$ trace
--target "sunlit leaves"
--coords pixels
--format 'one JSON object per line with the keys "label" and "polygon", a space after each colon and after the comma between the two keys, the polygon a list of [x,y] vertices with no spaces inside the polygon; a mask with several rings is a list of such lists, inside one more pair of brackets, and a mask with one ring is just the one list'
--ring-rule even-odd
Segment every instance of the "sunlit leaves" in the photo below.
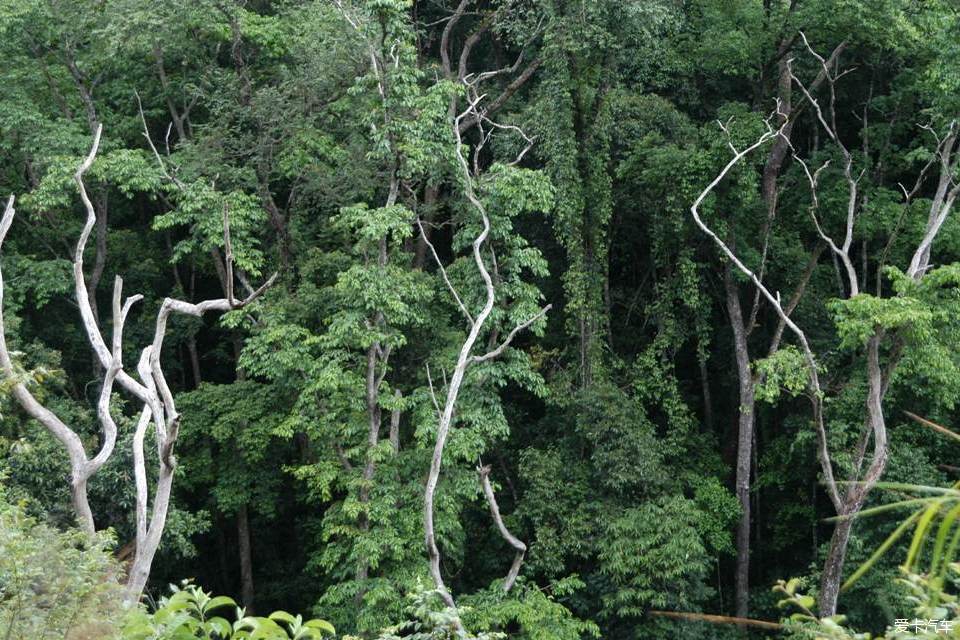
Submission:
{"label": "sunlit leaves", "polygon": [[160,230],[186,226],[191,232],[186,238],[175,245],[173,258],[178,261],[191,254],[204,254],[215,248],[221,249],[225,246],[224,225],[224,215],[228,216],[231,242],[236,265],[255,276],[260,274],[263,257],[260,247],[260,236],[267,215],[256,197],[239,191],[221,192],[205,179],[199,179],[173,194],[176,204],[175,209],[154,218],[154,228]]}
{"label": "sunlit leaves", "polygon": [[772,355],[754,362],[753,367],[758,376],[759,381],[756,386],[756,396],[759,401],[774,403],[779,399],[781,392],[786,392],[790,397],[795,397],[807,389],[809,381],[809,368],[805,358],[798,348],[788,345]]}
{"label": "sunlit leaves", "polygon": [[187,580],[180,586],[170,585],[172,593],[159,601],[155,610],[149,613],[136,609],[128,618],[123,628],[123,638],[131,640],[179,640],[183,639],[220,640],[318,640],[336,634],[333,625],[322,619],[304,619],[302,615],[294,615],[282,610],[273,612],[267,616],[251,616],[231,598],[226,596],[213,597]]}

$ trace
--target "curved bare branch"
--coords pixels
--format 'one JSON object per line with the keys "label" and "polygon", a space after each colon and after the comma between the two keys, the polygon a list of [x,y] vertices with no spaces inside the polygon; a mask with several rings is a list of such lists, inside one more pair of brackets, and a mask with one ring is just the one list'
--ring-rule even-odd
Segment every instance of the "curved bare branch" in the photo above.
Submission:
{"label": "curved bare branch", "polygon": [[822,391],[820,386],[817,362],[804,332],[791,318],[781,303],[779,295],[772,294],[757,276],[704,221],[700,215],[700,208],[705,199],[730,172],[738,164],[749,154],[777,136],[783,135],[783,125],[775,131],[767,120],[767,129],[757,140],[745,148],[736,152],[724,167],[702,191],[691,206],[691,213],[695,223],[717,246],[723,255],[728,259],[745,275],[749,278],[773,308],[783,323],[796,337],[801,346],[807,366],[810,385],[810,395],[813,406],[815,426],[818,438],[818,454],[828,495],[836,508],[840,510],[843,504],[834,475],[828,447],[822,407]]}
{"label": "curved bare branch", "polygon": [[489,505],[492,517],[501,535],[509,545],[515,549],[516,553],[512,564],[503,584],[503,590],[508,593],[516,581],[527,549],[526,545],[509,531],[503,521],[489,477],[491,469],[489,465],[477,467],[477,471],[480,478],[482,489]]}

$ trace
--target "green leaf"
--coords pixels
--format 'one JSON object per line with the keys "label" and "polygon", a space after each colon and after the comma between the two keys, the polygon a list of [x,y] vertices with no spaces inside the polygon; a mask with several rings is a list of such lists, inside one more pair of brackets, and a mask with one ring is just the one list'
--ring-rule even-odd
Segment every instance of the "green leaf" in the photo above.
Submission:
{"label": "green leaf", "polygon": [[923,514],[923,510],[918,510],[906,520],[900,524],[874,552],[844,583],[841,588],[841,591],[845,591],[855,584],[861,577],[867,573],[886,552],[909,528]]}
{"label": "green leaf", "polygon": [[268,617],[272,620],[283,622],[290,624],[296,623],[296,617],[289,613],[281,610],[272,612]]}
{"label": "green leaf", "polygon": [[211,599],[204,607],[204,612],[209,611],[226,606],[237,607],[235,600],[227,596],[218,596]]}
{"label": "green leaf", "polygon": [[334,636],[336,632],[334,626],[328,621],[321,619],[310,619],[304,623],[304,627],[319,630],[322,632],[328,633]]}

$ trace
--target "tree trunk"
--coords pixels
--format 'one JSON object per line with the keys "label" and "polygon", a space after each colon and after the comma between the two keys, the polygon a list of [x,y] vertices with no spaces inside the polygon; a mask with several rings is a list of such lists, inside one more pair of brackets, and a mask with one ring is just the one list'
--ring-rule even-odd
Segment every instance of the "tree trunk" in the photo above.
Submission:
{"label": "tree trunk", "polygon": [[[400,446],[400,435],[399,431],[400,425],[401,412],[399,408],[395,408],[391,413],[389,432],[389,440],[394,453],[398,453]],[[402,397],[401,391],[396,388],[394,395],[396,400],[399,401]]]}
{"label": "tree trunk", "polygon": [[247,507],[244,503],[239,509],[237,515],[238,550],[240,563],[241,585],[241,600],[248,613],[252,613],[254,609],[254,586],[251,547],[251,536],[249,522],[249,516]]}
{"label": "tree trunk", "polygon": [[[174,465],[161,462],[152,514],[148,527],[146,521],[145,482],[143,478],[143,469],[138,470],[138,483],[137,512],[138,526],[136,552],[130,567],[126,588],[125,603],[130,606],[139,600],[147,583],[154,558],[165,527],[174,475]],[[142,451],[142,433],[140,437],[140,451]]]}
{"label": "tree trunk", "polygon": [[883,333],[878,330],[867,342],[867,374],[869,390],[866,404],[868,416],[864,430],[872,435],[874,444],[873,455],[870,466],[857,483],[852,484],[845,495],[839,515],[850,516],[837,523],[832,536],[821,579],[821,589],[819,607],[821,617],[835,615],[846,552],[855,515],[861,511],[869,493],[880,479],[885,469],[889,454],[885,421],[882,409],[882,402],[886,387],[880,364],[880,345]]}
{"label": "tree trunk", "polygon": [[706,358],[698,358],[703,405],[704,419],[704,430],[712,434],[714,425],[713,408],[710,386],[709,375]]}
{"label": "tree trunk", "polygon": [[746,331],[739,298],[739,291],[728,265],[725,269],[724,279],[728,313],[733,331],[735,356],[739,387],[739,409],[736,472],[736,495],[741,508],[741,516],[737,526],[736,545],[735,595],[736,617],[746,617],[748,613],[749,583],[751,506],[750,498],[752,450],[755,412],[754,380],[751,370]]}
{"label": "tree trunk", "polygon": [[[374,459],[374,449],[378,445],[382,414],[378,401],[379,397],[377,381],[377,372],[379,361],[378,352],[380,348],[378,343],[374,343],[367,350],[366,395],[367,412],[369,424],[366,459],[362,475],[362,481],[359,493],[359,501],[362,505],[358,518],[358,529],[365,533],[369,531],[369,520],[367,512],[370,495],[370,488],[376,469]],[[360,557],[358,561],[355,574],[355,578],[359,584],[356,599],[358,606],[365,592],[364,584],[369,574],[369,563],[365,557]]]}
{"label": "tree trunk", "polygon": [[195,334],[191,334],[187,339],[187,347],[195,388],[199,388],[202,383],[202,379],[199,356]]}
{"label": "tree trunk", "polygon": [[220,583],[217,592],[222,593],[226,593],[230,591],[233,584],[227,551],[229,548],[225,531],[227,525],[222,514],[218,512],[215,525],[219,574]]}
{"label": "tree trunk", "polygon": [[93,515],[88,501],[87,492],[87,478],[72,477],[71,482],[71,495],[74,511],[80,528],[91,536],[95,535],[95,525]]}
{"label": "tree trunk", "polygon": [[425,265],[428,243],[432,230],[432,223],[436,216],[436,210],[439,192],[439,187],[431,185],[427,185],[424,189],[424,194],[422,206],[424,223],[423,226],[423,234],[417,236],[414,254],[414,259],[413,263],[414,269],[422,270]]}
{"label": "tree trunk", "polygon": [[[750,327],[744,320],[739,297],[739,288],[734,280],[729,263],[725,268],[724,279],[728,312],[733,332],[733,338],[739,390],[737,455],[735,484],[737,498],[741,508],[741,516],[737,526],[736,542],[735,595],[735,615],[743,619],[749,614],[749,587],[751,508],[751,464],[753,457],[753,449],[755,422],[755,388],[756,380],[751,370],[748,337],[759,302],[759,291],[752,308]],[[766,232],[773,223],[776,213],[778,201],[776,183],[789,149],[790,124],[786,122],[782,136],[776,137],[762,172],[761,193],[767,209]],[[789,116],[791,105],[791,81],[786,64],[781,61],[778,71],[778,95],[784,115],[777,124],[782,125]]]}
{"label": "tree trunk", "polygon": [[[841,520],[834,529],[826,559],[825,559],[821,578],[819,604],[819,617],[828,617],[836,614],[838,597],[841,584],[846,552],[853,523],[853,518]],[[852,511],[859,511],[859,506]]]}

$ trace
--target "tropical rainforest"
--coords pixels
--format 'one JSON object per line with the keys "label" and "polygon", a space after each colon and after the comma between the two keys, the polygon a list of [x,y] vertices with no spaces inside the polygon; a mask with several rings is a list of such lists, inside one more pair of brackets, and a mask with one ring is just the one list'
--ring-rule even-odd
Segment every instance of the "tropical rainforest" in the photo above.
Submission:
{"label": "tropical rainforest", "polygon": [[945,0],[1,0],[0,16],[0,639],[511,638],[532,639],[960,638],[960,442],[960,224],[953,209],[960,195],[960,4]]}

